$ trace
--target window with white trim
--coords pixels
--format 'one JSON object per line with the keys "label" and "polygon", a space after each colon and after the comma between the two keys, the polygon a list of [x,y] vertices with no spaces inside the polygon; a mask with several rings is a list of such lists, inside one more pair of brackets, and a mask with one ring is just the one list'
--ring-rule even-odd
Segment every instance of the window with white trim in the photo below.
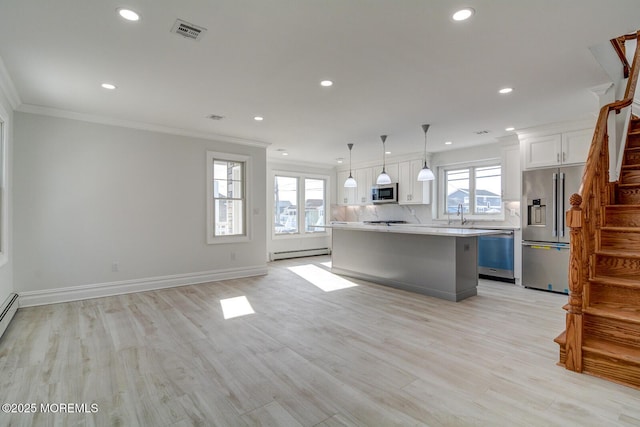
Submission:
{"label": "window with white trim", "polygon": [[207,242],[211,244],[244,241],[248,240],[248,192],[247,184],[248,178],[250,157],[246,156],[225,153],[207,152]]}
{"label": "window with white trim", "polygon": [[[314,177],[288,172],[274,174],[274,204],[273,231],[275,235],[309,234],[325,232],[324,226],[325,224],[327,177]],[[304,221],[301,221],[302,212],[304,212]]]}
{"label": "window with white trim", "polygon": [[502,168],[499,160],[463,165],[450,165],[440,167],[441,190],[440,195],[440,217],[445,217],[456,214],[461,210],[465,215],[476,216],[480,219],[494,217],[499,217],[503,216],[502,207]]}

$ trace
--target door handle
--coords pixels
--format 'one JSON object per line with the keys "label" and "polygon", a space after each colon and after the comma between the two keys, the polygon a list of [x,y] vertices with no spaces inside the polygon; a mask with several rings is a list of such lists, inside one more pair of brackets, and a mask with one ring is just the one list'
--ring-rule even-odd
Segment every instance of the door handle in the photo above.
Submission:
{"label": "door handle", "polygon": [[553,186],[552,209],[552,213],[553,221],[552,236],[557,238],[558,234],[558,229],[557,206],[557,182],[558,178],[557,173],[553,173]]}
{"label": "door handle", "polygon": [[[565,175],[562,171],[560,174],[560,179],[561,199],[562,197],[561,206],[561,213],[560,211],[561,219],[561,226],[559,230],[560,237],[565,237]],[[564,152],[563,154],[563,160],[564,158]]]}

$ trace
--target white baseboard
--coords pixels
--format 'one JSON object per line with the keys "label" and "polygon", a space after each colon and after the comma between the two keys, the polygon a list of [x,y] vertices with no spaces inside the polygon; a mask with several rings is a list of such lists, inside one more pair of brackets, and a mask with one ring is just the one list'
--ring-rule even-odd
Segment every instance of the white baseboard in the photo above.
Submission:
{"label": "white baseboard", "polygon": [[68,287],[48,290],[28,291],[19,293],[19,307],[27,307],[73,301],[146,291],[232,279],[264,275],[268,274],[266,264],[238,269],[229,269],[147,278]]}
{"label": "white baseboard", "polygon": [[19,299],[17,294],[13,293],[8,296],[8,297],[0,307],[0,338],[9,325],[18,308],[19,304]]}

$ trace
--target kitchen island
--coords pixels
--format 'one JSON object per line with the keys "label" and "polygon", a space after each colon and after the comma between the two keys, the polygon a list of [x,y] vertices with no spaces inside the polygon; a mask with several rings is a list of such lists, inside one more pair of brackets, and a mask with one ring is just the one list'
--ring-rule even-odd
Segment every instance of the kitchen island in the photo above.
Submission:
{"label": "kitchen island", "polygon": [[501,234],[499,230],[460,228],[440,228],[416,225],[367,225],[359,223],[335,223],[328,227],[332,228],[332,272],[343,275],[367,280],[372,282],[457,302],[477,294],[478,266],[477,237],[486,235]]}

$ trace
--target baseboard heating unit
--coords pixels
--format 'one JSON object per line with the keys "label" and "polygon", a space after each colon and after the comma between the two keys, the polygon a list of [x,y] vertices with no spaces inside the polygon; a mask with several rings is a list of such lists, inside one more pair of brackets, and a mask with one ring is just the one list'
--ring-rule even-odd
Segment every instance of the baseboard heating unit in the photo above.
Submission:
{"label": "baseboard heating unit", "polygon": [[0,309],[0,337],[1,337],[11,321],[16,312],[18,308],[18,294],[13,293],[9,295],[9,296]]}
{"label": "baseboard heating unit", "polygon": [[329,248],[318,248],[314,249],[309,249],[289,251],[273,252],[270,253],[270,260],[272,261],[284,259],[313,256],[330,254],[331,252]]}

